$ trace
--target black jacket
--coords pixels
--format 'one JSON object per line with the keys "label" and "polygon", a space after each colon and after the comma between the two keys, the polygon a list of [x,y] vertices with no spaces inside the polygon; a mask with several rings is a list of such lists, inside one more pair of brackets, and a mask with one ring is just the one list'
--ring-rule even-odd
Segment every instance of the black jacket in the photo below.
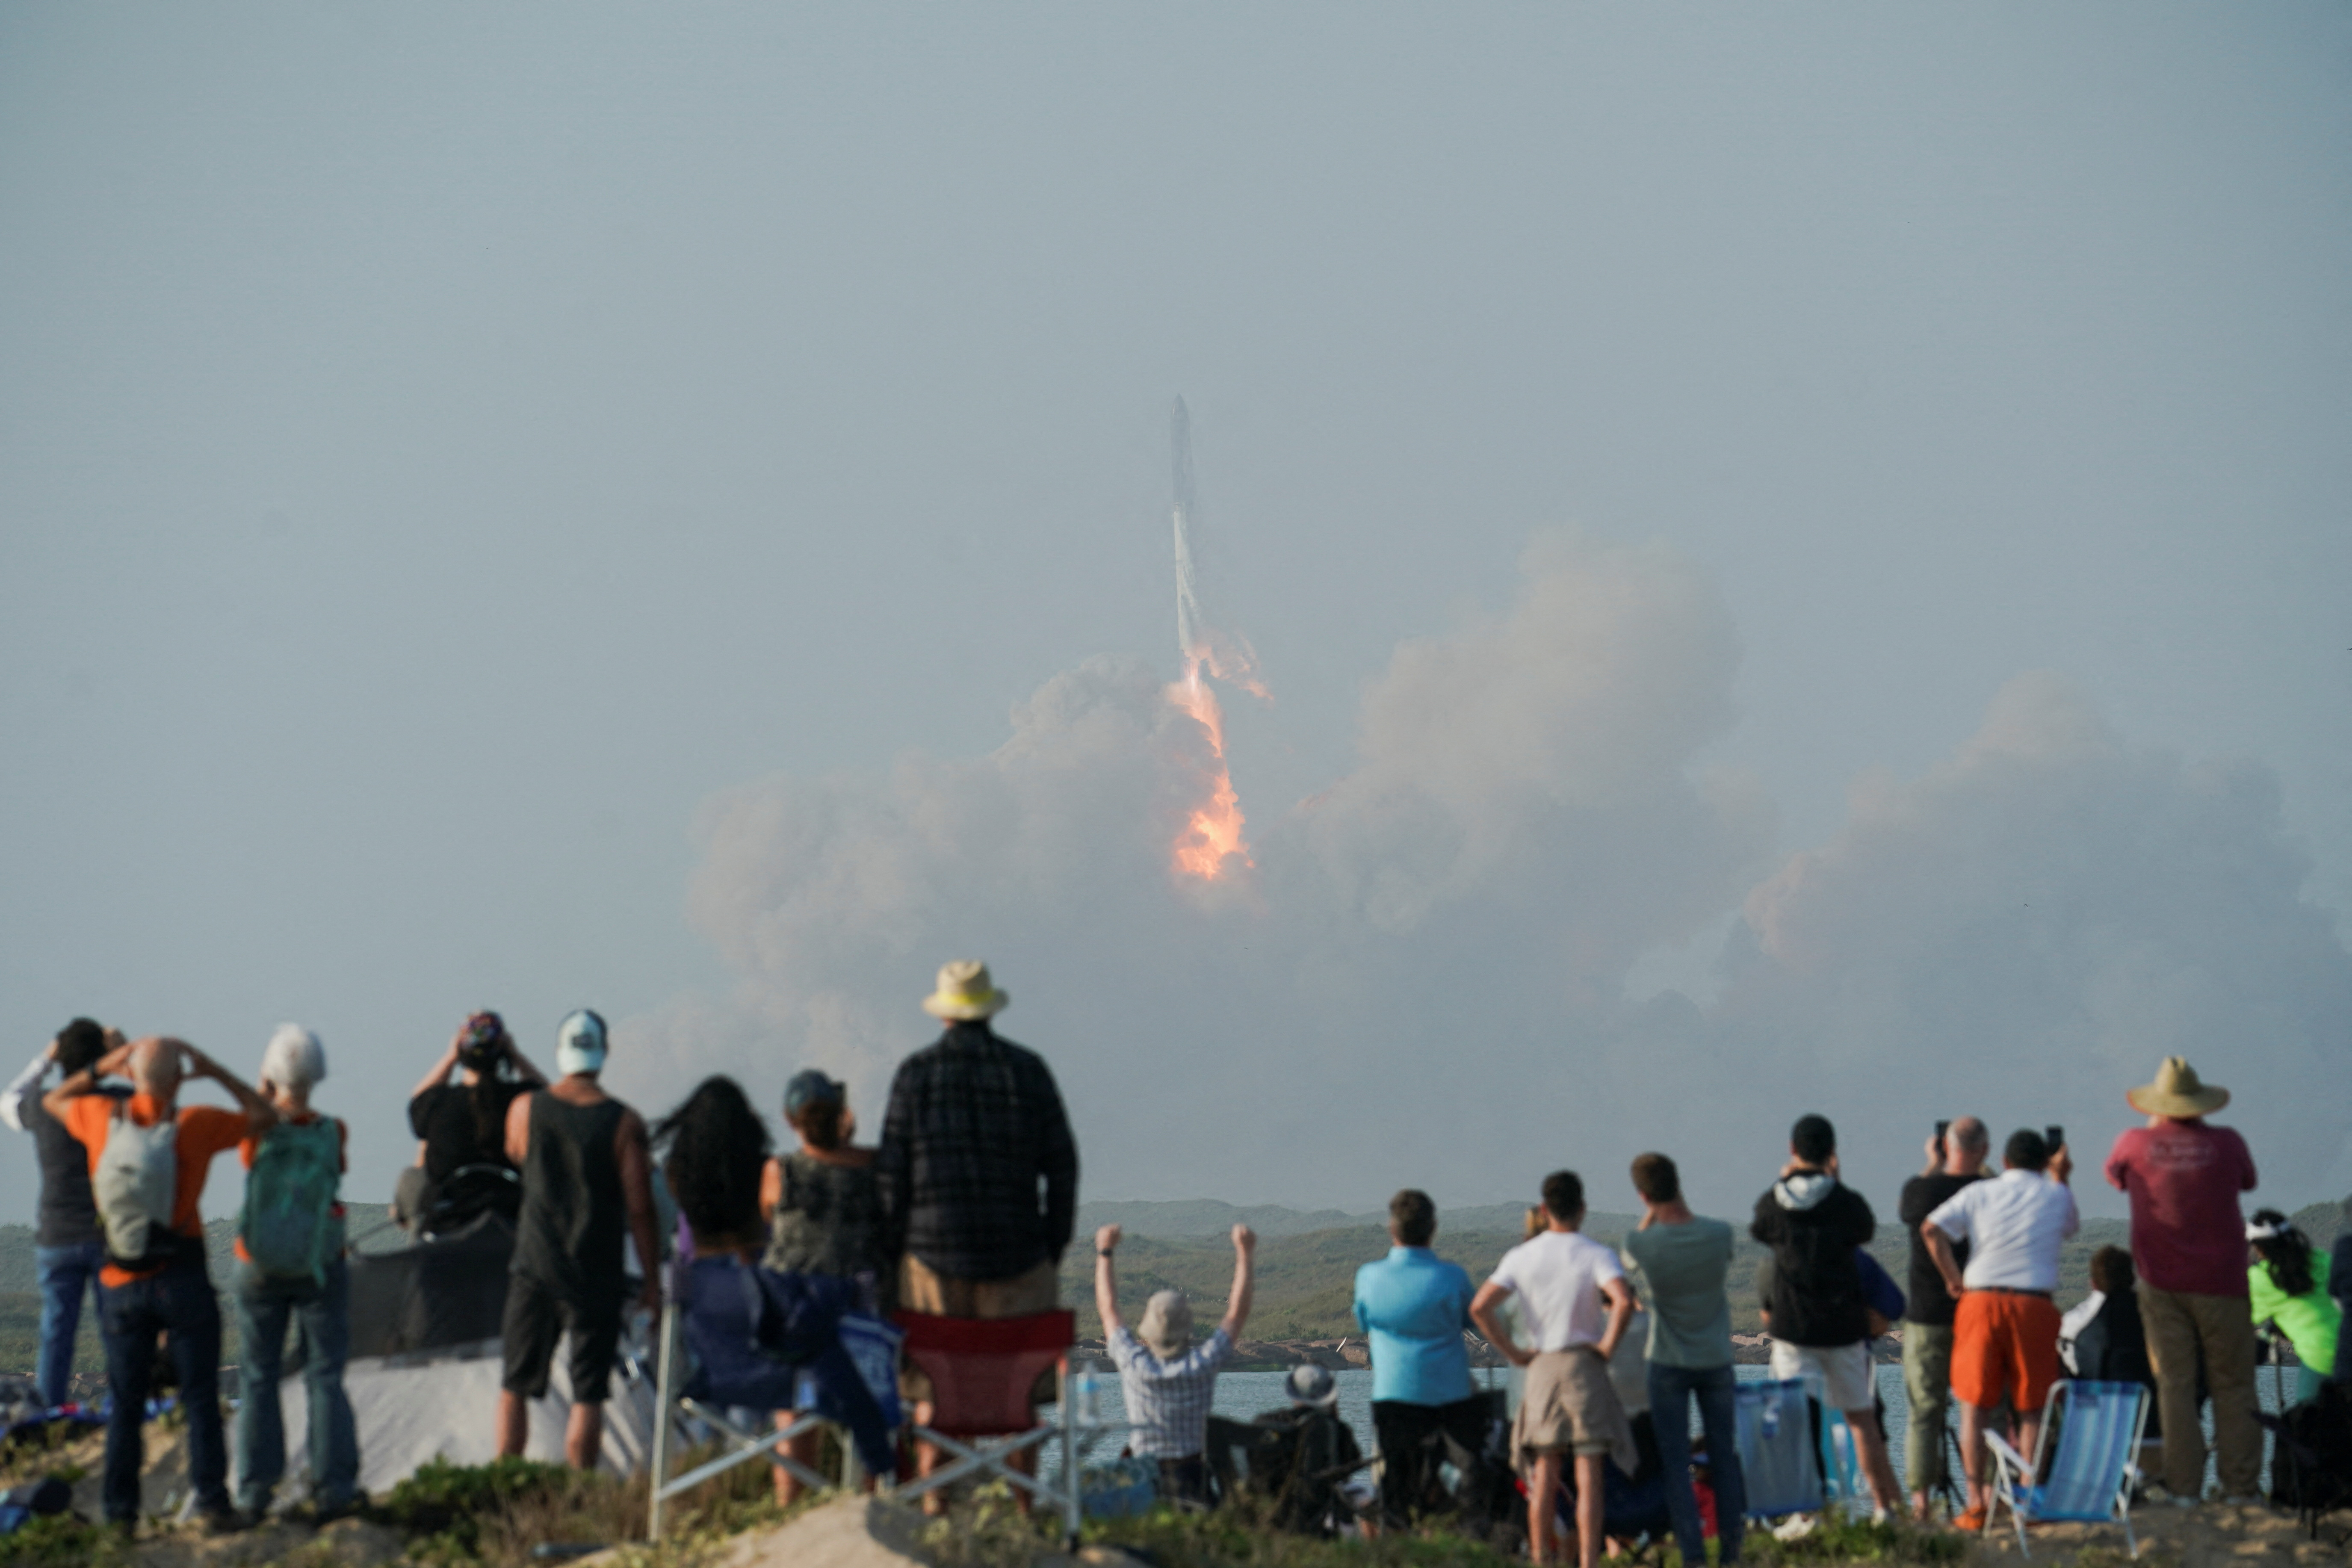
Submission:
{"label": "black jacket", "polygon": [[1805,1347],[1835,1347],[1862,1342],[1871,1337],[1855,1248],[1869,1243],[1874,1232],[1874,1217],[1866,1201],[1831,1177],[1816,1173],[1801,1173],[1769,1188],[1757,1202],[1750,1236],[1772,1250],[1774,1268],[1769,1300],[1771,1337]]}

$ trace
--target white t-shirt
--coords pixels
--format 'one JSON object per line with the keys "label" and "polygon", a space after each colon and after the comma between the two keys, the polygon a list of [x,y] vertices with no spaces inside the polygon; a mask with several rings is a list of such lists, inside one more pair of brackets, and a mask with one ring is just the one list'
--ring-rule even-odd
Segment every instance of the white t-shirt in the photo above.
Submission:
{"label": "white t-shirt", "polygon": [[2008,1169],[1998,1179],[1970,1183],[1929,1214],[1927,1221],[1953,1239],[1971,1242],[1970,1257],[1963,1273],[1963,1285],[1971,1289],[2003,1289],[2047,1292],[2056,1289],[2061,1243],[2079,1231],[2078,1212],[2070,1188],[2040,1173]]}
{"label": "white t-shirt", "polygon": [[1598,1344],[1607,1328],[1608,1310],[1600,1288],[1607,1281],[1622,1278],[1622,1268],[1615,1250],[1579,1233],[1548,1231],[1507,1251],[1489,1279],[1514,1292],[1522,1304],[1534,1343],[1526,1347],[1538,1352],[1563,1351],[1579,1344]]}

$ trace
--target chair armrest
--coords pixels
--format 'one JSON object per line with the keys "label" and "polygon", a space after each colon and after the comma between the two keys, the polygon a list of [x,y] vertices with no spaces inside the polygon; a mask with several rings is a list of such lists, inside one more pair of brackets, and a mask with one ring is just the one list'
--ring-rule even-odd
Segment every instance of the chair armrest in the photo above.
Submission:
{"label": "chair armrest", "polygon": [[2021,1475],[2029,1474],[2032,1468],[2029,1460],[1999,1433],[1988,1432],[1983,1435],[1986,1444],[2006,1468],[2012,1469]]}

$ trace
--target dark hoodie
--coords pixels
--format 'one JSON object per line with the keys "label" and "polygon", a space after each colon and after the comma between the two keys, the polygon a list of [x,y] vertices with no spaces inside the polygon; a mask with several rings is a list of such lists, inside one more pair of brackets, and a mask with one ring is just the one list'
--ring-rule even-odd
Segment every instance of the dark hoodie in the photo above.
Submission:
{"label": "dark hoodie", "polygon": [[1875,1220],[1866,1201],[1825,1173],[1801,1170],[1779,1182],[1757,1201],[1750,1236],[1772,1249],[1774,1268],[1769,1303],[1772,1338],[1812,1348],[1843,1346],[1869,1339],[1867,1312],[1854,1249],[1871,1241]]}

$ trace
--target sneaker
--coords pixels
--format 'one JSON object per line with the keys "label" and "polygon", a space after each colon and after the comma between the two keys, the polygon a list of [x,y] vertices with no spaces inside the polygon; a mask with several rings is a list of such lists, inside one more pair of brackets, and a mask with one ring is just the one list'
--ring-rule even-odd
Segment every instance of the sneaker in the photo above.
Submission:
{"label": "sneaker", "polygon": [[341,1520],[359,1514],[366,1505],[364,1498],[355,1496],[336,1502],[314,1503],[308,1510],[309,1521],[315,1526],[322,1527]]}
{"label": "sneaker", "polygon": [[1952,1529],[1964,1533],[1981,1533],[1985,1527],[1988,1510],[1979,1507],[1969,1507],[1952,1520]]}
{"label": "sneaker", "polygon": [[222,1508],[203,1512],[199,1517],[202,1532],[210,1538],[242,1532],[252,1528],[255,1521],[252,1516],[234,1508]]}

